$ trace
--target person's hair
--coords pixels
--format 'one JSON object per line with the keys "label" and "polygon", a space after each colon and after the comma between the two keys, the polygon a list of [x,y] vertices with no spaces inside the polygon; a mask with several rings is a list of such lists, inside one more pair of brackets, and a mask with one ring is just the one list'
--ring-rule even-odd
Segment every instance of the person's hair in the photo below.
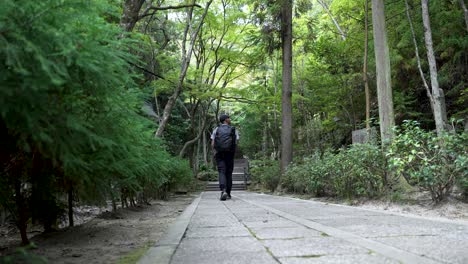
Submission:
{"label": "person's hair", "polygon": [[230,118],[229,115],[223,114],[219,117],[219,120],[222,124],[226,119]]}

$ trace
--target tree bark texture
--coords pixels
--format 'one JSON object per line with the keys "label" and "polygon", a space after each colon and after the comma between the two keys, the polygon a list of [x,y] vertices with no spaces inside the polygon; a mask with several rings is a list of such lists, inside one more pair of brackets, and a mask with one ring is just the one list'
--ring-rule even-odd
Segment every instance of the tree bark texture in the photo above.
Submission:
{"label": "tree bark texture", "polygon": [[209,7],[213,0],[210,0],[207,4],[205,8],[204,12],[196,29],[192,32],[189,47],[186,52],[186,44],[187,36],[191,27],[192,20],[192,16],[193,6],[190,10],[187,15],[187,25],[184,33],[184,37],[182,45],[182,57],[181,70],[176,88],[174,92],[169,99],[165,106],[163,112],[163,116],[161,120],[158,128],[155,135],[157,137],[162,137],[165,128],[168,122],[174,106],[176,101],[183,89],[183,84],[187,73],[196,39],[201,28],[208,11]]}
{"label": "tree bark texture", "polygon": [[440,136],[445,130],[447,122],[447,116],[445,110],[445,100],[443,91],[439,88],[438,77],[436,62],[433,47],[432,34],[430,24],[429,11],[428,0],[421,0],[422,9],[422,13],[424,30],[424,35],[429,65],[430,75],[431,79],[432,93],[434,108],[434,116],[437,133]]}
{"label": "tree bark texture", "polygon": [[203,147],[203,159],[205,167],[209,168],[208,154],[208,150],[209,144],[206,143],[208,143],[207,136],[207,132],[206,127],[203,131],[202,141]]}
{"label": "tree bark texture", "polygon": [[468,10],[466,6],[464,1],[466,0],[459,0],[459,1],[464,13],[464,17],[466,26],[466,30],[468,31]]}
{"label": "tree bark texture", "polygon": [[136,24],[139,19],[139,13],[141,8],[145,1],[146,0],[125,0],[123,6],[123,12],[120,23],[121,28],[125,30],[127,32],[132,32]]}
{"label": "tree bark texture", "polygon": [[280,161],[281,174],[284,174],[288,165],[292,162],[293,156],[293,145],[292,118],[292,0],[287,0],[283,2],[282,11],[282,58],[283,62],[282,79],[282,116],[281,139],[281,163]]}
{"label": "tree bark texture", "polygon": [[366,120],[365,120],[368,137],[369,139],[370,123],[370,95],[368,77],[367,73],[368,69],[368,4],[369,0],[365,0],[365,31],[364,52],[364,56],[363,75],[363,79],[365,88],[366,110]]}
{"label": "tree bark texture", "polygon": [[393,138],[393,128],[395,124],[394,115],[391,81],[391,74],[389,53],[389,49],[387,39],[385,18],[384,5],[383,0],[372,0],[372,12],[373,30],[377,78],[377,91],[379,110],[380,129],[382,144],[385,144]]}

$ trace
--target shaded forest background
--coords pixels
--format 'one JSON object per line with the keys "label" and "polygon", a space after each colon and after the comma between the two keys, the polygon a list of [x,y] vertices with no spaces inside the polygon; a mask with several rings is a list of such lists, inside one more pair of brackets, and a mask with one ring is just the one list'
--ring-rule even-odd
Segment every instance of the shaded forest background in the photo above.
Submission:
{"label": "shaded forest background", "polygon": [[[70,0],[22,1],[4,0],[0,5],[0,131],[1,151],[0,204],[2,210],[8,211],[21,232],[23,243],[28,243],[27,224],[40,222],[46,231],[56,228],[60,216],[67,215],[69,224],[73,226],[73,207],[82,204],[105,204],[110,201],[114,209],[145,203],[154,198],[161,198],[179,185],[191,189],[196,175],[213,167],[209,137],[220,113],[229,113],[241,136],[239,152],[253,161],[252,180],[266,188],[325,196],[353,197],[358,196],[374,197],[402,192],[408,186],[429,191],[435,203],[441,201],[455,190],[468,195],[467,142],[468,12],[464,0],[432,1],[428,4],[439,86],[445,95],[444,104],[447,114],[446,133],[437,133],[432,108],[425,84],[430,80],[420,0],[384,0],[394,110],[395,136],[389,146],[381,147],[378,132],[364,144],[352,145],[352,131],[368,127],[377,130],[380,123],[372,26],[372,4],[366,11],[366,1],[332,0],[297,0],[292,4],[292,127],[291,134],[293,163],[281,174],[278,162],[281,156],[283,68],[281,50],[284,1],[257,0],[253,1],[235,0],[180,1],[108,0],[86,1]],[[366,82],[368,87],[368,117],[366,117]]]}

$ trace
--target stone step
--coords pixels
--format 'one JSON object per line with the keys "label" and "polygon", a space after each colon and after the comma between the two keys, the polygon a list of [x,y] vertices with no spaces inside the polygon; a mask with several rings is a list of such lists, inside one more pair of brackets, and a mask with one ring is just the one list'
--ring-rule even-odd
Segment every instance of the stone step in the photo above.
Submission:
{"label": "stone step", "polygon": [[[234,186],[230,189],[233,191],[244,191],[247,189],[244,187],[236,187]],[[211,188],[207,188],[203,191],[220,191],[219,187],[209,187]]]}
{"label": "stone step", "polygon": [[[205,188],[206,191],[219,191],[219,183],[216,181],[211,181],[209,182],[208,182]],[[233,181],[232,190],[246,190],[246,187],[244,181]]]}
{"label": "stone step", "polygon": [[[219,182],[217,181],[210,181],[206,184],[209,185],[219,185]],[[233,179],[233,185],[237,185],[244,184],[244,183],[243,179],[242,181],[234,181]]]}

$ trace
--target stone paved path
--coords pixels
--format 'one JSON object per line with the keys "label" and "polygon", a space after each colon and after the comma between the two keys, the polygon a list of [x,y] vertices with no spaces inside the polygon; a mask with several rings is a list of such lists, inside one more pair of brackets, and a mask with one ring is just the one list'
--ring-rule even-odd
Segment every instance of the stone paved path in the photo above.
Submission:
{"label": "stone paved path", "polygon": [[232,200],[222,202],[218,200],[219,192],[205,192],[184,212],[178,221],[168,232],[165,239],[157,243],[139,263],[204,264],[216,263],[251,264],[274,263],[300,264],[311,263],[468,263],[468,222],[461,222],[426,219],[419,217],[411,217],[336,205],[328,205],[323,203],[245,192],[234,192]]}

